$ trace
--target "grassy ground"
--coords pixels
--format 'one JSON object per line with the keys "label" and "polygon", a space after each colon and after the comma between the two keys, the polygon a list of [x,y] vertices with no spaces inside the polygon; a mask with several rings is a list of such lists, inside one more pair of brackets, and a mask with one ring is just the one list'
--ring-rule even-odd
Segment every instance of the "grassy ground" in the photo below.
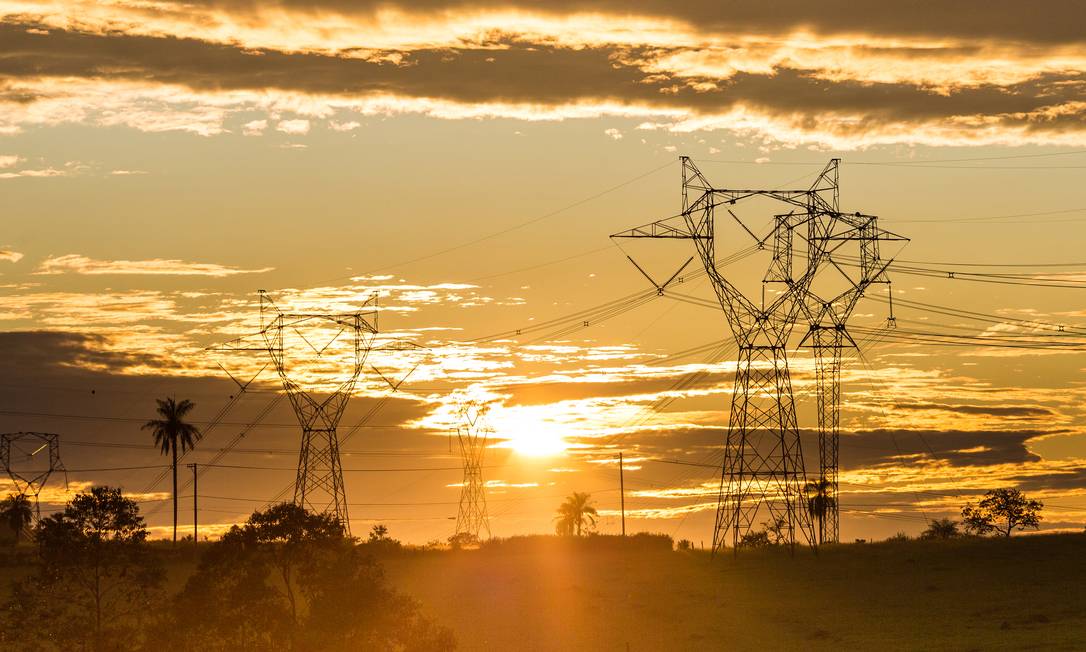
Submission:
{"label": "grassy ground", "polygon": [[638,549],[620,550],[571,545],[553,539],[472,551],[420,553],[385,557],[384,563],[392,583],[421,600],[429,612],[456,631],[462,650],[525,650],[884,649],[1086,649],[1086,536],[1054,535],[999,540],[925,541],[852,545],[823,549],[817,557],[802,549],[793,558],[775,551],[712,559],[705,553]]}
{"label": "grassy ground", "polygon": [[[544,537],[511,540],[469,551],[403,551],[379,555],[392,585],[422,601],[425,611],[454,630],[462,650],[556,650],[883,649],[905,650],[1086,649],[1086,536],[1073,534],[942,542],[913,541],[824,547],[817,556],[801,548],[793,558],[780,549],[713,558],[701,551],[674,552],[651,541],[647,546],[606,536],[580,542]],[[0,550],[0,593],[32,566],[33,548]],[[193,567],[192,551],[157,545],[168,565],[171,591],[180,589]]]}

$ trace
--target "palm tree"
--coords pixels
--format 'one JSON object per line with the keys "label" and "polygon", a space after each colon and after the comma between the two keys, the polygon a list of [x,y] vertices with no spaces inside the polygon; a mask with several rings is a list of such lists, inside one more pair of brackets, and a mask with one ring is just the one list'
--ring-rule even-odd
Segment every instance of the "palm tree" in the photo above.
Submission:
{"label": "palm tree", "polygon": [[573,492],[560,506],[557,511],[556,522],[556,533],[562,536],[582,536],[582,529],[591,526],[595,526],[598,514],[596,508],[590,504],[590,493]]}
{"label": "palm tree", "polygon": [[194,403],[187,399],[177,402],[172,398],[157,399],[157,412],[162,418],[149,421],[142,426],[141,430],[152,430],[155,444],[160,447],[161,454],[172,454],[173,493],[173,543],[177,542],[177,521],[178,509],[177,476],[178,447],[183,453],[193,448],[202,435],[197,427],[184,421],[184,417],[195,407]]}
{"label": "palm tree", "polygon": [[835,503],[835,498],[830,495],[832,486],[828,478],[821,478],[817,480],[808,481],[803,490],[807,496],[807,509],[810,516],[818,522],[818,543],[822,544],[823,523],[827,514]]}
{"label": "palm tree", "polygon": [[0,504],[0,518],[8,525],[15,535],[15,546],[19,543],[21,533],[27,528],[33,518],[33,511],[31,503],[25,494],[9,494]]}

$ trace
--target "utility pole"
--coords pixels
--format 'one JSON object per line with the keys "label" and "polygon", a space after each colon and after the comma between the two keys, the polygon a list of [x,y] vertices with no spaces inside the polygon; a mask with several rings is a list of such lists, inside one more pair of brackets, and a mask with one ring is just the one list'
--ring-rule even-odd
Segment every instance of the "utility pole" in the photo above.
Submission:
{"label": "utility pole", "polygon": [[623,453],[619,452],[620,490],[621,512],[622,537],[626,537],[625,503],[624,498],[624,476]]}
{"label": "utility pole", "polygon": [[198,550],[198,476],[196,463],[187,464],[193,473],[193,527],[194,550]]}

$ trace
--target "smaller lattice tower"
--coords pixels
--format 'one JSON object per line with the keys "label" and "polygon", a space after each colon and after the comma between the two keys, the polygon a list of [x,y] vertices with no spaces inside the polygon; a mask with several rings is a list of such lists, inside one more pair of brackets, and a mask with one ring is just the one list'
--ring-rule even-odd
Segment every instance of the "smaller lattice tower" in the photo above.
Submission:
{"label": "smaller lattice tower", "polygon": [[16,493],[30,497],[34,500],[35,519],[40,522],[40,493],[54,472],[66,472],[60,458],[59,445],[59,435],[51,433],[33,432],[0,433],[0,463],[14,484]]}
{"label": "smaller lattice tower", "polygon": [[485,486],[482,474],[482,466],[488,438],[492,431],[486,418],[490,405],[482,401],[464,399],[458,403],[458,421],[455,429],[463,464],[463,481],[456,524],[455,535],[465,535],[475,540],[482,538],[484,531],[486,537],[490,537],[490,529],[486,503]]}

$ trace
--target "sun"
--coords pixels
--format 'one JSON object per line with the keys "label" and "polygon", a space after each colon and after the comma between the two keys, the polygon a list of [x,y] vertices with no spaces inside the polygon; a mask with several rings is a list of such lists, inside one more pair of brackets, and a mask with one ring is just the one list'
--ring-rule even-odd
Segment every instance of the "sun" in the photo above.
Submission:
{"label": "sun", "polygon": [[520,455],[528,457],[551,457],[563,454],[570,447],[564,437],[560,426],[539,414],[522,410],[506,408],[494,412],[491,416],[491,421],[494,431],[494,438],[499,441],[494,448],[507,448]]}

